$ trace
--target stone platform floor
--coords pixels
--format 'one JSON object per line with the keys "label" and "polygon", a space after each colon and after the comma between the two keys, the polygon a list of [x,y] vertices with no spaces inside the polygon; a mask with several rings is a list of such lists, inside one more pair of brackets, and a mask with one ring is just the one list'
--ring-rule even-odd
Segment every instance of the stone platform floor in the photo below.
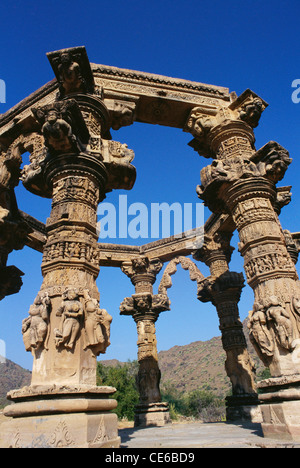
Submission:
{"label": "stone platform floor", "polygon": [[121,438],[121,448],[152,448],[156,449],[163,448],[222,448],[300,448],[300,443],[264,438],[262,433],[260,424],[242,423],[238,424],[218,423],[208,423],[194,422],[196,423],[178,424],[170,424],[163,427],[135,428],[128,428],[119,430],[119,435]]}

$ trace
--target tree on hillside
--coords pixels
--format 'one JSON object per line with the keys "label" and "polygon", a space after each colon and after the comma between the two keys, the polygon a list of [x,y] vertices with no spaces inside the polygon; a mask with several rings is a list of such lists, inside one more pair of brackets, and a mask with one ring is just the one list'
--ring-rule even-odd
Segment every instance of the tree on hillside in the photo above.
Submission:
{"label": "tree on hillside", "polygon": [[116,399],[118,403],[118,407],[114,411],[118,416],[121,419],[125,417],[129,420],[134,420],[134,411],[135,407],[139,402],[139,395],[136,383],[136,378],[138,371],[138,365],[137,361],[130,361],[125,364],[112,367],[105,366],[99,362],[97,368],[97,385],[102,386],[111,386],[116,388],[117,390],[112,398]]}

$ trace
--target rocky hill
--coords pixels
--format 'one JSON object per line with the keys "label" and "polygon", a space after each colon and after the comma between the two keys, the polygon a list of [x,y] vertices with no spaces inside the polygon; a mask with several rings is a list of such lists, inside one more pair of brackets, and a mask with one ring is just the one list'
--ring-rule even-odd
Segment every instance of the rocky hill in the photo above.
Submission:
{"label": "rocky hill", "polygon": [[0,362],[0,407],[5,406],[8,402],[6,395],[9,391],[13,389],[17,389],[30,384],[31,378],[31,372],[24,369],[10,360],[6,359],[5,362]]}
{"label": "rocky hill", "polygon": [[[198,389],[207,390],[211,391],[221,396],[227,395],[231,388],[230,381],[226,374],[225,367],[226,354],[222,346],[221,337],[215,337],[210,340],[203,342],[195,342],[185,346],[176,346],[166,351],[159,352],[159,363],[162,374],[161,385],[172,385],[182,392],[187,392]],[[249,340],[247,325],[245,321],[244,326],[244,331],[248,344],[248,348],[255,365],[257,373],[261,372],[264,368],[260,362]]]}

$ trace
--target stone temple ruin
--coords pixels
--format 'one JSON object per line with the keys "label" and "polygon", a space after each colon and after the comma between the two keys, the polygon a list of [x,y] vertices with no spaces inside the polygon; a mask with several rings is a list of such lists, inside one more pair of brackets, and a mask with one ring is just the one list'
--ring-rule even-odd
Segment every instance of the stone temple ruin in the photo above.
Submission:
{"label": "stone temple ruin", "polygon": [[[120,447],[116,415],[111,412],[116,406],[113,387],[96,387],[96,358],[109,347],[111,315],[99,305],[100,297],[96,282],[100,266],[116,266],[130,279],[135,288],[135,294],[124,299],[120,307],[121,314],[132,316],[137,326],[140,404],[136,408],[136,425],[163,425],[169,421],[168,405],[161,400],[155,324],[161,312],[170,309],[168,290],[172,284],[171,278],[180,264],[197,284],[198,300],[212,303],[217,310],[224,349],[227,356],[225,367],[232,384],[232,396],[227,398],[227,419],[253,418],[259,407],[264,435],[300,441],[300,286],[296,269],[300,234],[283,230],[278,217],[282,208],[291,201],[290,187],[277,187],[291,162],[288,151],[273,140],[257,151],[253,131],[268,104],[249,89],[239,96],[226,88],[90,63],[84,46],[47,54],[55,76],[53,80],[0,117],[0,299],[18,292],[22,285],[22,271],[7,264],[9,254],[26,246],[43,253],[42,269],[43,283],[22,325],[24,345],[34,356],[31,386],[9,392],[8,398],[14,403],[4,411],[9,418],[1,427],[1,447]],[[191,239],[173,237],[139,247],[98,243],[96,213],[98,205],[113,189],[133,189],[135,181],[134,152],[125,145],[111,139],[110,130],[132,125],[134,121],[178,128],[192,135],[191,148],[209,161],[202,171],[197,193],[213,213],[204,226],[204,242],[200,249]],[[254,370],[239,317],[238,304],[245,282],[243,274],[229,271],[232,249],[230,242],[236,228],[239,235],[239,251],[243,257],[247,282],[254,291],[255,301],[249,319],[250,338],[261,360],[270,370],[272,377],[259,383],[259,396],[254,379]],[[29,191],[38,196],[52,199],[52,211],[45,225],[19,210],[14,190],[20,180]],[[195,262],[204,262],[210,268],[210,277],[204,277]],[[153,286],[165,263],[165,270],[156,295]],[[30,163],[22,169],[22,155],[30,152]]]}

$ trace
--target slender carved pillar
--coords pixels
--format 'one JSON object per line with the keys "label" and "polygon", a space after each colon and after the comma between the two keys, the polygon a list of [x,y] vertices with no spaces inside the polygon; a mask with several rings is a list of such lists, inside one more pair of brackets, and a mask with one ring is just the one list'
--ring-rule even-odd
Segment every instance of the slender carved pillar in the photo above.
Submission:
{"label": "slender carved pillar", "polygon": [[[257,124],[265,103],[248,90],[222,112],[204,122],[202,116],[195,130],[195,118],[190,121],[189,125],[197,139],[197,127],[203,130],[197,149],[201,152],[201,146],[205,140],[204,153],[214,158],[213,163],[201,171],[201,184],[196,191],[213,212],[226,212],[231,214],[238,230],[240,239],[239,249],[245,261],[245,270],[248,283],[254,290],[255,303],[249,319],[250,337],[261,359],[270,368],[272,379],[262,385],[266,394],[261,396],[265,435],[278,433],[285,437],[299,438],[300,426],[294,415],[297,407],[297,418],[300,413],[300,405],[293,396],[295,383],[300,381],[300,361],[298,357],[300,338],[300,315],[299,301],[300,293],[298,277],[294,264],[288,251],[283,231],[275,210],[277,195],[276,183],[282,180],[291,160],[287,151],[275,142],[270,142],[259,151],[255,150],[253,129]],[[280,392],[283,384],[289,389],[285,393]],[[253,101],[243,105],[247,96]]]}
{"label": "slender carved pillar", "polygon": [[124,262],[122,266],[122,271],[131,279],[132,283],[135,287],[135,294],[131,297],[125,299],[119,308],[122,315],[132,315],[137,327],[138,341],[138,355],[139,369],[137,381],[140,397],[140,404],[136,407],[135,422],[135,426],[162,425],[170,422],[167,404],[161,401],[160,384],[161,373],[159,368],[158,361],[157,345],[155,324],[159,316],[160,312],[168,310],[170,304],[167,296],[161,294],[153,295],[153,285],[156,281],[156,277],[162,268],[162,263],[157,259],[151,260],[143,256],[128,262]]}
{"label": "slender carved pillar", "polygon": [[222,333],[222,344],[227,356],[225,367],[228,376],[232,384],[232,396],[227,398],[227,420],[249,419],[256,420],[258,416],[257,406],[258,402],[254,379],[255,368],[247,349],[247,345],[239,315],[238,305],[244,284],[244,279],[242,274],[230,272],[228,266],[233,250],[230,246],[230,237],[224,233],[220,233],[211,238],[205,238],[204,246],[193,255],[195,259],[203,261],[209,266],[212,276],[198,286],[198,299],[203,302],[211,301],[216,307],[220,321],[220,329]]}

